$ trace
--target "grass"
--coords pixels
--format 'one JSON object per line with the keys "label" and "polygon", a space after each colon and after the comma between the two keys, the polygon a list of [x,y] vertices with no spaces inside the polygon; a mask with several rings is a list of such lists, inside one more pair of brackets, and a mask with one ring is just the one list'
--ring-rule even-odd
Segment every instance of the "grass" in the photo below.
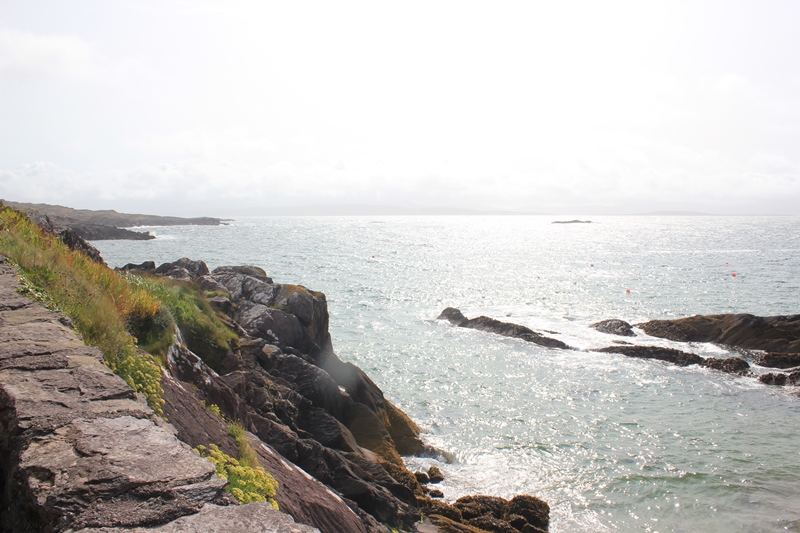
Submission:
{"label": "grass", "polygon": [[[170,279],[144,275],[126,274],[125,279],[130,285],[142,289],[162,303],[164,311],[178,326],[188,347],[213,369],[218,370],[222,358],[236,347],[239,337],[223,323],[202,295],[191,284]],[[142,329],[140,335],[144,340],[143,346],[148,352],[164,357],[172,339],[170,331],[169,343],[163,341],[158,324],[153,324],[153,320],[148,319],[142,324],[133,326]],[[152,339],[144,334],[152,331]]]}
{"label": "grass", "polygon": [[228,434],[236,440],[239,453],[239,462],[244,465],[251,467],[256,467],[259,465],[256,452],[251,446],[245,436],[243,427],[236,421],[228,423]]}
{"label": "grass", "polygon": [[42,301],[50,308],[58,308],[72,320],[76,330],[86,344],[98,347],[103,354],[106,364],[135,390],[145,395],[151,408],[160,415],[163,411],[160,367],[157,358],[138,349],[137,339],[128,332],[128,323],[152,321],[161,311],[161,304],[158,299],[143,289],[133,286],[111,269],[90,259],[83,253],[72,251],[56,237],[46,233],[23,214],[0,204],[0,252],[19,266],[23,281],[22,292]]}

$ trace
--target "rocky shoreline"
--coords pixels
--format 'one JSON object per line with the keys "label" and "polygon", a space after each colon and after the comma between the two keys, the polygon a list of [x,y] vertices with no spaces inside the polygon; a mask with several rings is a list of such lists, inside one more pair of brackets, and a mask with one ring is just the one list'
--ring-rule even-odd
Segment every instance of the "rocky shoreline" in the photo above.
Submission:
{"label": "rocky shoreline", "polygon": [[[749,354],[753,364],[773,371],[756,375],[752,370],[751,364],[743,357],[716,358],[706,357],[674,348],[651,345],[634,344],[626,340],[615,340],[613,346],[588,350],[600,353],[617,353],[628,357],[657,360],[681,366],[696,365],[740,376],[753,377],[766,384],[800,386],[800,315],[761,317],[748,314],[721,314],[717,315],[700,315],[672,320],[656,320],[634,325],[619,319],[609,319],[594,323],[590,327],[606,334],[627,338],[638,337],[633,328],[639,329],[647,335],[683,343],[704,342],[717,344]],[[531,342],[553,348],[572,349],[561,341],[544,336],[524,326],[482,316],[469,320],[456,308],[448,307],[436,318],[446,320],[455,326],[465,327]]]}
{"label": "rocky shoreline", "polygon": [[[162,370],[163,418],[159,418],[129,386],[102,364],[102,353],[79,342],[68,318],[16,293],[20,283],[14,266],[0,264],[0,429],[0,480],[3,486],[0,531],[190,531],[257,531],[342,533],[547,531],[550,507],[535,496],[521,495],[509,500],[480,496],[448,505],[427,480],[407,469],[401,455],[438,454],[421,440],[419,427],[384,396],[379,387],[357,366],[341,360],[333,350],[325,295],[298,285],[275,283],[261,267],[226,266],[210,271],[203,261],[182,259],[173,263],[126,265],[121,275],[167,277],[202,295],[239,339],[224,353],[201,357],[189,347],[206,343],[201,332],[177,330]],[[276,479],[278,512],[266,504],[235,505],[211,464],[190,450],[213,445],[235,458],[243,445],[231,433],[231,423],[239,424],[260,465]],[[72,232],[49,227],[64,242],[102,262],[94,248]]]}

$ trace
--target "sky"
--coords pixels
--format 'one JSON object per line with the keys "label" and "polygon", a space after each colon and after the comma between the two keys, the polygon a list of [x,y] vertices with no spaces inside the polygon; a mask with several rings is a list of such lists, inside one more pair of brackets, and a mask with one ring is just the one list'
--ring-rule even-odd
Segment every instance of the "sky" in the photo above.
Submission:
{"label": "sky", "polygon": [[0,199],[157,214],[208,215],[264,214],[298,206],[392,205],[413,208],[437,207],[551,213],[626,214],[659,211],[692,211],[722,214],[800,214],[800,3],[794,0],[754,1],[441,1],[367,2],[119,0],[72,1],[2,0],[0,4]]}

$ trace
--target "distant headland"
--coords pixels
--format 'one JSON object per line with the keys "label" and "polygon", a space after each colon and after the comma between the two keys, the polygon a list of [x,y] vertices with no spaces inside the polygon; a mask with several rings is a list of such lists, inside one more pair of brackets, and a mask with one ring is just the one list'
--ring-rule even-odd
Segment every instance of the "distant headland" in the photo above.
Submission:
{"label": "distant headland", "polygon": [[147,231],[134,231],[126,228],[141,226],[209,225],[219,225],[223,223],[223,219],[208,217],[184,218],[183,217],[120,213],[113,210],[97,210],[77,209],[56,205],[14,202],[5,200],[0,200],[4,204],[24,212],[35,219],[46,219],[49,226],[58,227],[68,227],[75,231],[79,236],[87,240],[110,240],[115,239],[138,240],[147,240],[156,238]]}

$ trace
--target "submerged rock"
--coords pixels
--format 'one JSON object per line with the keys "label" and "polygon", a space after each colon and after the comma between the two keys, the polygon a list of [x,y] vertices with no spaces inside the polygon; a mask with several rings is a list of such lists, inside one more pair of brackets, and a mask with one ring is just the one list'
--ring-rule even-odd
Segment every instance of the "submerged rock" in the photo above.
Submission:
{"label": "submerged rock", "polygon": [[445,319],[455,326],[469,328],[492,333],[504,336],[516,338],[547,347],[556,348],[569,349],[570,347],[561,341],[548,337],[542,335],[524,326],[500,321],[483,315],[473,319],[467,319],[458,308],[448,307],[441,312],[437,319]]}
{"label": "submerged rock", "polygon": [[615,319],[609,319],[591,324],[590,327],[604,333],[631,337],[636,335],[633,331],[631,325],[623,320]]}

